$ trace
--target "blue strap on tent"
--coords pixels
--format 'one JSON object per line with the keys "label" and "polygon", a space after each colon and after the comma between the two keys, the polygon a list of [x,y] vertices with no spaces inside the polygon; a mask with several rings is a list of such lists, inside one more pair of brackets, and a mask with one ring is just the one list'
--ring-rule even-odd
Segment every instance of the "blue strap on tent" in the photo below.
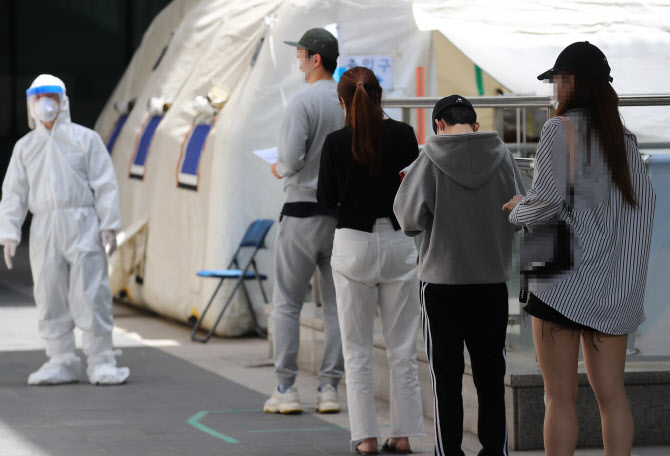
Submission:
{"label": "blue strap on tent", "polygon": [[26,90],[26,96],[29,97],[37,94],[48,93],[56,93],[63,94],[64,92],[62,87],[57,85],[46,85],[42,86],[30,88]]}
{"label": "blue strap on tent", "polygon": [[128,114],[121,114],[115,124],[113,130],[110,135],[108,141],[106,145],[109,152],[111,156],[115,143],[117,140],[124,125],[128,118]]}
{"label": "blue strap on tent", "polygon": [[198,175],[198,168],[201,155],[204,145],[211,127],[209,124],[200,124],[195,126],[187,144],[184,158],[181,169],[181,173],[194,175]]}
{"label": "blue strap on tent", "polygon": [[[138,143],[138,145],[132,164],[136,166],[144,167],[146,162],[150,146],[155,132],[162,119],[162,115],[154,115],[149,120],[146,125]],[[143,174],[131,173],[131,177],[143,177]]]}

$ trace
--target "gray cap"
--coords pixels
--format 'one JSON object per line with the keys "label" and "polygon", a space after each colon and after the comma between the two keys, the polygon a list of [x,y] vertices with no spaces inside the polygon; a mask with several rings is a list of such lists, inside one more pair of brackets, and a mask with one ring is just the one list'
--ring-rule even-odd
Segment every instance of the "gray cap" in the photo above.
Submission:
{"label": "gray cap", "polygon": [[323,57],[336,60],[339,55],[338,42],[334,36],[324,28],[313,28],[304,33],[298,42],[284,41],[284,43],[292,46],[304,48],[314,53],[319,54]]}

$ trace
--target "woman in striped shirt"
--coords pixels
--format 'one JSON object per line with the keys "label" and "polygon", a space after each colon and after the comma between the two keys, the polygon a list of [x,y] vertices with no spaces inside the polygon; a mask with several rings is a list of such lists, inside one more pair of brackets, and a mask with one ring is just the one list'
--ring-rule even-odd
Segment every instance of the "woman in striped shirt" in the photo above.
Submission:
{"label": "woman in striped shirt", "polygon": [[580,337],[575,337],[575,330],[580,332],[587,375],[599,403],[605,452],[607,456],[630,455],[633,439],[633,421],[623,382],[627,338],[644,320],[643,303],[655,201],[655,195],[647,172],[639,154],[635,136],[623,126],[618,110],[618,97],[611,85],[610,68],[604,55],[598,48],[587,42],[577,42],[567,47],[559,56],[553,68],[537,77],[553,82],[555,98],[559,101],[556,115],[544,125],[536,155],[533,185],[525,196],[516,196],[502,208],[511,211],[509,219],[513,223],[530,227],[554,219],[569,220],[574,233],[572,269],[549,278],[529,280],[530,297],[524,310],[531,315],[536,353],[544,381],[546,397],[544,439],[546,455],[573,455],[578,435],[576,403],[578,389],[577,372]]}

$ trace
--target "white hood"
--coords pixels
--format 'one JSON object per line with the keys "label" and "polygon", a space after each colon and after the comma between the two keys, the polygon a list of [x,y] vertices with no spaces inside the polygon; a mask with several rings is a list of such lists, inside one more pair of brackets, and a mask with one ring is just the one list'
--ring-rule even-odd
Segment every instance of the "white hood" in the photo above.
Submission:
{"label": "white hood", "polygon": [[[62,90],[62,94],[60,94],[60,109],[54,128],[57,128],[58,124],[70,123],[71,119],[69,105],[69,100],[66,93],[66,89],[63,81],[56,77],[48,74],[40,74],[33,82],[27,92],[27,94],[30,94],[32,89],[54,87],[60,87]],[[42,125],[42,128],[46,128],[36,116],[31,101],[31,95],[27,95],[27,109],[29,128],[34,129],[38,126]]]}

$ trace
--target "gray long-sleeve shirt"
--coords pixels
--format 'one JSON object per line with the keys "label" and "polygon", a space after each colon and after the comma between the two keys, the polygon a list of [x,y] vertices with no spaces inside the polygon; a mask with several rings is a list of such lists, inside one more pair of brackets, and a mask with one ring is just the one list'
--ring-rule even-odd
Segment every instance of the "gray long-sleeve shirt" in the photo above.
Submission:
{"label": "gray long-sleeve shirt", "polygon": [[337,93],[337,85],[333,79],[318,81],[293,96],[289,102],[282,121],[278,144],[278,154],[277,173],[285,178],[284,189],[286,196],[286,202],[317,202],[316,193],[321,153],[326,135],[343,127],[345,118]]}

